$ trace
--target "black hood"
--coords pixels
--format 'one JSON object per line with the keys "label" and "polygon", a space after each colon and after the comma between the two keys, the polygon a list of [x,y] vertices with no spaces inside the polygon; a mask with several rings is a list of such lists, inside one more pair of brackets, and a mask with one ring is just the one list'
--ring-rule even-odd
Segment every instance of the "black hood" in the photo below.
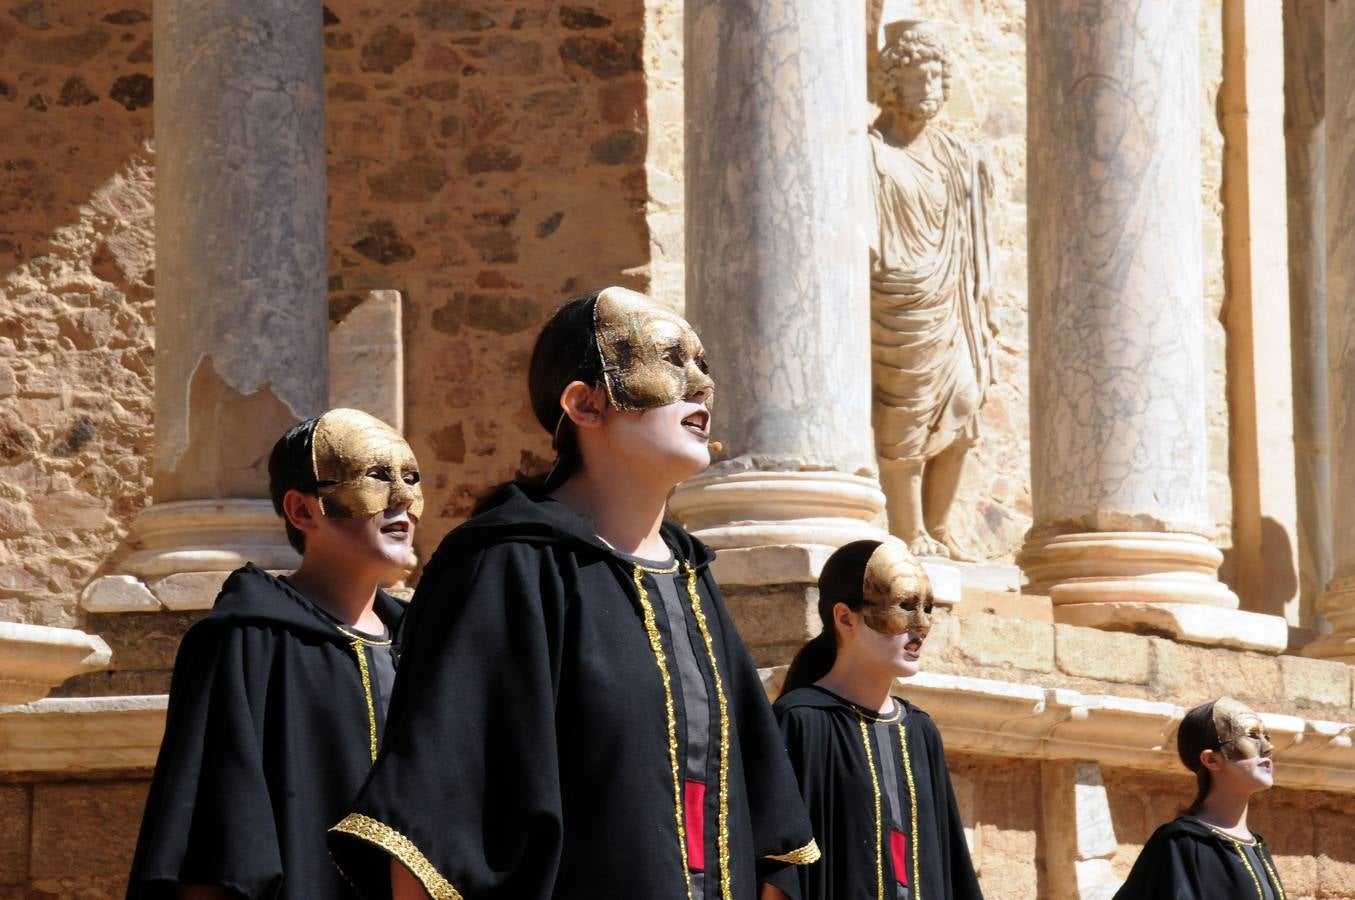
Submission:
{"label": "black hood", "polygon": [[[194,627],[200,628],[244,624],[280,627],[297,634],[311,635],[332,642],[347,644],[351,640],[336,628],[335,621],[286,581],[263,570],[250,562],[228,575],[209,614]],[[378,588],[374,609],[393,636],[396,632],[404,611],[404,604]]]}
{"label": "black hood", "polygon": [[[515,481],[500,489],[480,505],[478,513],[447,536],[430,562],[431,568],[440,556],[445,560],[459,558],[482,547],[505,542],[521,542],[540,546],[549,545],[570,546],[575,553],[613,558],[630,566],[625,557],[603,542],[585,520],[568,506]],[[665,521],[660,529],[664,540],[678,558],[686,561],[698,570],[709,565],[714,558],[713,551],[673,522]]]}

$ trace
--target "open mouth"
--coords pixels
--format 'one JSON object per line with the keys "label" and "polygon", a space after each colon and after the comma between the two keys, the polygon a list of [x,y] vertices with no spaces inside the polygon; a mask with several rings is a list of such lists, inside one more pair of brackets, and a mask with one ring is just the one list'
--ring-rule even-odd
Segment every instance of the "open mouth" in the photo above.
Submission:
{"label": "open mouth", "polygon": [[388,536],[403,540],[408,538],[410,530],[410,521],[403,519],[391,521],[380,529],[382,534]]}
{"label": "open mouth", "polygon": [[707,410],[701,409],[690,414],[681,421],[681,425],[690,432],[708,440],[709,436],[709,429],[710,415]]}
{"label": "open mouth", "polygon": [[911,657],[915,658],[919,655],[923,643],[923,639],[913,639],[904,644],[904,651]]}

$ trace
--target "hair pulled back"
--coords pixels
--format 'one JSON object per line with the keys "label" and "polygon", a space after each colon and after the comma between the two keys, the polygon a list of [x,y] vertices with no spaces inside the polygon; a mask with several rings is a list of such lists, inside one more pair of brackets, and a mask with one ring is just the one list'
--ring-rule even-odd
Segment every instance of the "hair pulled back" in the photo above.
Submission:
{"label": "hair pulled back", "polygon": [[315,417],[300,422],[288,429],[275,444],[270,452],[268,467],[270,495],[275,512],[283,518],[288,542],[299,553],[304,554],[305,544],[304,534],[287,519],[283,505],[283,499],[289,490],[296,490],[306,494],[314,494],[317,488],[314,471],[313,450],[314,432],[320,417]]}
{"label": "hair pulled back", "polygon": [[1177,733],[1177,750],[1182,763],[1195,774],[1197,782],[1197,794],[1185,811],[1186,815],[1194,815],[1200,811],[1212,785],[1212,776],[1199,757],[1204,750],[1217,750],[1222,747],[1213,718],[1215,701],[1193,707],[1184,716]]}
{"label": "hair pulled back", "polygon": [[543,327],[536,340],[529,365],[528,386],[531,407],[539,423],[552,437],[556,458],[555,464],[538,485],[543,490],[553,490],[582,468],[583,462],[575,427],[560,405],[561,395],[568,385],[576,381],[595,386],[602,381],[602,360],[597,346],[594,321],[595,307],[600,291],[569,300],[558,308]]}
{"label": "hair pulled back", "polygon": [[837,650],[837,633],[833,620],[833,607],[840,601],[854,611],[860,611],[866,604],[863,591],[866,566],[871,556],[881,545],[879,541],[861,540],[846,544],[833,553],[825,563],[818,582],[818,612],[822,626],[821,632],[804,645],[791,662],[781,692],[782,694],[813,684],[825,676],[835,663]]}

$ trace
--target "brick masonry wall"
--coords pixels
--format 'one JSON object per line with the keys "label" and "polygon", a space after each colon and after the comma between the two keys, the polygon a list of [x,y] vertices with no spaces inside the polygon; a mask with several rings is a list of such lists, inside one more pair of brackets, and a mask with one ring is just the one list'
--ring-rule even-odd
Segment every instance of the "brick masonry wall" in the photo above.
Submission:
{"label": "brick masonry wall", "polygon": [[79,3],[31,0],[0,4],[0,216],[0,621],[76,625],[79,590],[112,553],[134,513],[146,502],[152,434],[153,298],[153,186],[150,151],[152,84],[150,3],[145,0],[89,0]]}
{"label": "brick masonry wall", "polygon": [[337,320],[367,289],[396,288],[405,297],[408,435],[425,469],[428,505],[416,542],[424,559],[488,486],[547,464],[549,439],[529,411],[524,374],[535,333],[556,305],[578,293],[617,282],[644,290],[650,240],[645,218],[646,90],[642,64],[643,4],[616,0],[581,5],[445,0],[383,5],[364,0],[332,0],[326,33],[331,212],[331,314]]}

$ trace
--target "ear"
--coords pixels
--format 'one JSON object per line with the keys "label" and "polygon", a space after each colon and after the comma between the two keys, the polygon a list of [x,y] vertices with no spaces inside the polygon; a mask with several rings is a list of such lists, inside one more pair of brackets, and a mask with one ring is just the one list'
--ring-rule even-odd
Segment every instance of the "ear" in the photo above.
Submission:
{"label": "ear", "polygon": [[845,636],[851,635],[855,633],[858,623],[856,616],[852,610],[845,603],[836,602],[832,610],[832,620],[835,627]]}
{"label": "ear", "polygon": [[318,498],[301,492],[297,490],[288,490],[282,500],[283,511],[289,523],[304,534],[316,531],[319,527],[319,519],[323,517]]}
{"label": "ear", "polygon": [[1200,761],[1205,768],[1212,772],[1217,772],[1223,768],[1224,760],[1223,754],[1219,750],[1207,749],[1200,752]]}
{"label": "ear", "polygon": [[605,388],[590,386],[580,381],[573,381],[563,390],[560,400],[561,408],[577,428],[596,428],[602,426],[606,405]]}

